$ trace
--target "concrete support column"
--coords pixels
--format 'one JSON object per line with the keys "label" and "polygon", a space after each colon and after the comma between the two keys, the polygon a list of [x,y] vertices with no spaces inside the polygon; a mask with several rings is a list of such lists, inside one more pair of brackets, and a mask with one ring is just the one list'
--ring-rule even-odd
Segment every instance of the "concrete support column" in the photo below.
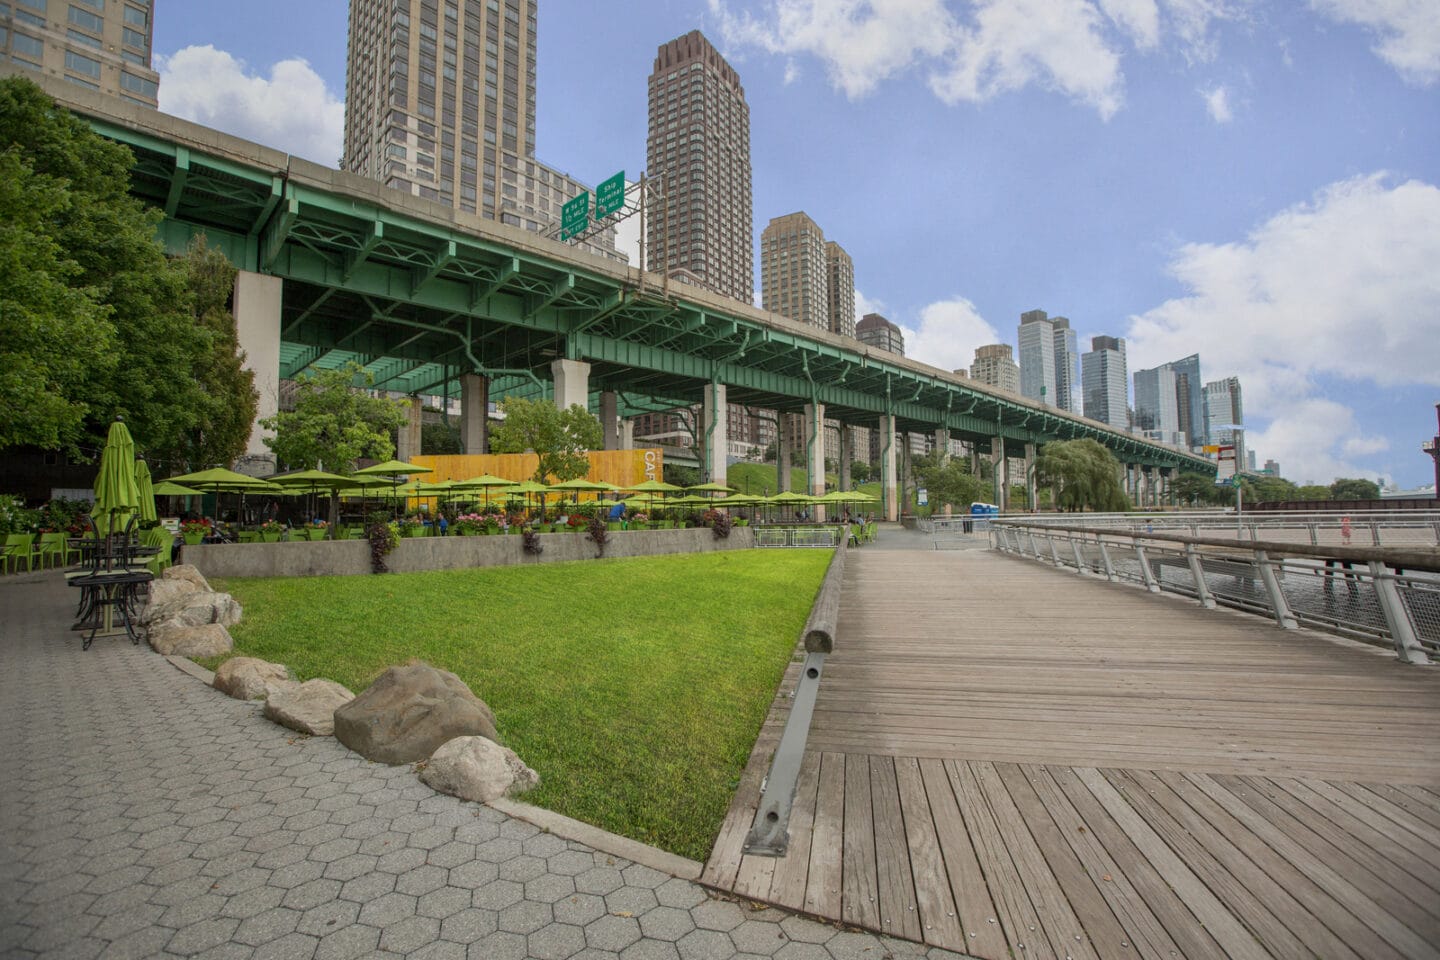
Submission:
{"label": "concrete support column", "polygon": [[777,412],[777,484],[776,493],[785,492],[791,490],[791,447],[793,440],[793,415],[783,412]]}
{"label": "concrete support column", "polygon": [[1036,445],[1032,443],[1026,443],[1024,449],[1025,485],[1029,507],[1033,512],[1038,510],[1038,492],[1035,472],[1036,460]]}
{"label": "concrete support column", "polygon": [[911,434],[907,432],[901,432],[896,437],[899,487],[899,509],[903,517],[904,508],[915,502],[917,498],[918,485],[913,471]]}
{"label": "concrete support column", "polygon": [[847,491],[852,488],[852,476],[851,467],[854,456],[854,430],[843,422],[840,426],[839,447],[839,489]]}
{"label": "concrete support column", "polygon": [[406,421],[399,429],[397,439],[396,458],[407,463],[421,452],[422,422],[423,409],[419,395],[408,396],[409,405],[406,411]]}
{"label": "concrete support column", "polygon": [[[825,451],[824,432],[824,404],[806,404],[804,411],[804,435],[807,470],[807,492],[813,496],[824,496],[825,490],[824,455]],[[818,520],[824,520],[824,507],[817,505],[811,514]]]}
{"label": "concrete support column", "polygon": [[942,465],[950,458],[949,447],[950,434],[948,428],[941,427],[936,429],[934,437],[935,448],[939,453],[939,461]]}
{"label": "concrete support column", "polygon": [[602,391],[599,398],[600,406],[599,418],[602,426],[603,436],[603,449],[608,450],[622,449],[620,442],[620,431],[618,411],[618,394],[613,391]]}
{"label": "concrete support column", "polygon": [[554,402],[559,409],[564,410],[573,405],[578,405],[588,410],[589,389],[588,380],[591,364],[582,361],[563,359],[557,359],[551,362],[552,377],[554,388]]}
{"label": "concrete support column", "polygon": [[626,419],[619,423],[619,449],[634,449],[634,420]]}
{"label": "concrete support column", "polygon": [[897,493],[896,448],[896,417],[892,414],[880,415],[878,425],[880,458],[879,462],[883,512],[886,520],[893,522],[899,520],[899,505]]}
{"label": "concrete support column", "polygon": [[703,423],[702,446],[707,482],[726,483],[728,456],[728,420],[727,387],[723,384],[713,382],[705,388],[703,408]]}
{"label": "concrete support column", "polygon": [[478,374],[470,373],[460,375],[461,397],[460,428],[462,449],[465,454],[483,454],[488,452],[488,436],[489,378]]}
{"label": "concrete support column", "polygon": [[991,458],[994,470],[994,483],[997,498],[996,504],[1003,513],[1008,509],[1009,492],[1008,487],[1008,461],[1005,455],[1005,442],[1002,436],[992,437],[991,446]]}
{"label": "concrete support column", "polygon": [[1141,507],[1146,508],[1150,507],[1150,492],[1149,485],[1148,468],[1144,466],[1138,466],[1136,474],[1137,502]]}
{"label": "concrete support column", "polygon": [[235,464],[237,471],[257,476],[275,473],[276,457],[264,443],[266,437],[274,438],[274,431],[260,428],[259,419],[273,416],[278,412],[282,287],[281,278],[241,270],[236,274],[233,295],[233,303],[239,348],[245,353],[244,368],[254,373],[254,386],[258,394],[258,405],[245,453]]}

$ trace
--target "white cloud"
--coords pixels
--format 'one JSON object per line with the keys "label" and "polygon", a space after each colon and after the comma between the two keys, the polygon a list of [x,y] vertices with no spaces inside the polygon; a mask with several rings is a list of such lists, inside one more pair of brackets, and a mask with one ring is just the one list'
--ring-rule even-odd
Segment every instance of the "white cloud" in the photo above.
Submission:
{"label": "white cloud", "polygon": [[973,361],[975,347],[1001,341],[994,327],[981,316],[973,303],[961,296],[928,305],[921,310],[918,330],[899,323],[904,334],[906,356],[945,370],[968,368]]}
{"label": "white cloud", "polygon": [[764,0],[761,13],[732,12],[725,0],[707,0],[724,39],[732,47],[753,48],[788,57],[784,80],[794,83],[801,75],[796,58],[808,54],[821,62],[832,85],[853,100],[867,94],[879,84],[910,69],[924,72],[935,95],[945,103],[980,102],[1034,85],[1054,91],[1112,117],[1124,101],[1124,79],[1121,62],[1127,44],[1147,53],[1172,38],[1190,59],[1208,59],[1212,52],[1211,24],[1238,16],[1230,0],[974,0],[963,4],[950,0]]}
{"label": "white cloud", "polygon": [[1374,52],[1395,69],[1410,83],[1427,86],[1440,81],[1440,4],[1432,0],[1311,0],[1311,6],[1319,12],[1337,21],[1362,25],[1380,36]]}
{"label": "white cloud", "polygon": [[855,317],[857,324],[866,314],[875,313],[884,315],[886,310],[885,302],[878,300],[872,300],[857,288],[855,292]]}
{"label": "white cloud", "polygon": [[1222,124],[1230,122],[1233,117],[1228,98],[1228,89],[1222,85],[1208,91],[1202,90],[1201,95],[1205,102],[1207,111],[1212,120]]}
{"label": "white cloud", "polygon": [[[1435,363],[1440,336],[1440,222],[1440,187],[1417,181],[1392,184],[1383,173],[1330,184],[1311,201],[1284,210],[1253,230],[1243,241],[1221,244],[1190,243],[1179,250],[1170,270],[1190,292],[1131,319],[1127,342],[1131,369],[1140,370],[1199,351],[1206,379],[1239,375],[1252,429],[1248,445],[1285,464],[1287,475],[1320,478],[1357,472],[1347,458],[1364,456],[1377,440],[1361,433],[1349,408],[1339,401],[1320,399],[1314,379],[1323,375],[1360,388],[1367,386],[1440,385],[1440,366]],[[1253,431],[1254,423],[1270,419],[1262,431]]]}
{"label": "white cloud", "polygon": [[159,107],[163,111],[333,168],[343,150],[344,105],[304,59],[287,59],[272,65],[269,78],[250,72],[247,63],[209,44],[186,47],[169,56],[155,56],[156,66],[160,74]]}

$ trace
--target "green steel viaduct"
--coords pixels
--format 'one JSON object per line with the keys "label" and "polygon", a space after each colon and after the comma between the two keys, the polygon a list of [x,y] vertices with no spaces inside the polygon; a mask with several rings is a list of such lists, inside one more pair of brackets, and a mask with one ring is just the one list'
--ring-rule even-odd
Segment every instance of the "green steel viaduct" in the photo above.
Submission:
{"label": "green steel viaduct", "polygon": [[[1214,473],[1213,462],[860,343],[683,284],[673,283],[520,229],[480,218],[130,103],[24,71],[99,133],[133,150],[132,193],[165,211],[160,235],[168,250],[179,253],[200,233],[239,268],[234,305],[240,337],[261,394],[262,415],[276,408],[279,380],[356,360],[372,373],[378,390],[459,398],[465,452],[484,452],[487,402],[517,395],[585,405],[600,416],[609,449],[630,446],[627,417],[693,405],[704,410],[699,439],[708,480],[725,479],[726,403],[803,415],[810,482],[823,492],[824,421],[880,430],[885,516],[896,518],[897,432],[961,439],[995,459],[1001,497],[1008,491],[1007,458],[1033,458],[1036,445],[1058,439],[1095,438],[1124,463],[1126,491],[1142,505],[1162,503],[1177,468]],[[250,453],[268,457],[257,428]]]}

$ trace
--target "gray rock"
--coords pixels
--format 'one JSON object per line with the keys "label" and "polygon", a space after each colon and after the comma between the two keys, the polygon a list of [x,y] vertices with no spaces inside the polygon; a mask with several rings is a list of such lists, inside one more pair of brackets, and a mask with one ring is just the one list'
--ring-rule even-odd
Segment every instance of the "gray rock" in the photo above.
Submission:
{"label": "gray rock", "polygon": [[247,700],[265,698],[295,685],[284,665],[271,663],[252,657],[234,657],[222,663],[215,673],[213,684],[214,688],[236,699]]}
{"label": "gray rock", "polygon": [[161,620],[192,626],[216,623],[228,626],[239,622],[243,613],[241,605],[228,593],[201,592],[189,594],[181,603],[166,605],[163,617],[152,618],[150,622]]}
{"label": "gray rock", "polygon": [[161,579],[150,582],[147,600],[140,610],[137,619],[143,625],[170,619],[173,613],[181,609],[194,597],[205,592],[193,582],[183,579]]}
{"label": "gray rock", "polygon": [[451,739],[436,750],[419,774],[421,780],[437,791],[477,802],[484,802],[530,790],[539,785],[539,775],[510,750],[482,736],[465,736]]}
{"label": "gray rock", "polygon": [[354,699],[355,695],[344,686],[328,679],[313,679],[289,688],[281,688],[267,698],[263,713],[266,718],[288,728],[307,734],[329,736],[334,732],[334,713],[337,708]]}
{"label": "gray rock", "polygon": [[194,565],[186,564],[178,564],[166,568],[161,575],[163,580],[177,580],[189,582],[193,584],[202,591],[208,591],[212,589],[205,578]]}
{"label": "gray rock", "polygon": [[148,639],[153,649],[159,654],[187,657],[211,657],[230,653],[233,648],[233,641],[225,626],[217,623],[192,626],[176,621],[165,621],[150,625]]}
{"label": "gray rock", "polygon": [[422,662],[388,668],[366,691],[335,711],[335,738],[365,758],[393,765],[428,759],[440,745],[456,737],[478,735],[497,741],[493,712],[455,675]]}

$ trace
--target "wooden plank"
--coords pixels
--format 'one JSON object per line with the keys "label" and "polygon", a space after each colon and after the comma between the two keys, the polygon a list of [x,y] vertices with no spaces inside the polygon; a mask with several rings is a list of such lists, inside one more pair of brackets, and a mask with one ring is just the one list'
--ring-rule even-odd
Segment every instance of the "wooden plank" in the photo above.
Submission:
{"label": "wooden plank", "polygon": [[868,757],[864,755],[846,755],[844,785],[844,818],[842,864],[842,892],[841,917],[845,922],[875,930],[880,929],[875,842]]}
{"label": "wooden plank", "polygon": [[[1260,941],[1273,956],[1301,960],[1315,956],[1359,958],[1342,944],[1331,949],[1334,938],[1279,884],[1193,810],[1152,773],[1108,770],[1103,773],[1145,820]],[[1291,918],[1289,927],[1280,918],[1282,914]]]}
{"label": "wooden plank", "polygon": [[[895,772],[916,899],[916,904],[924,942],[962,953],[966,950],[966,939],[962,930],[951,891],[951,886],[936,831],[935,820],[918,762],[915,758],[897,758],[895,762]],[[953,803],[953,796],[947,788],[940,801]]]}
{"label": "wooden plank", "polygon": [[1033,836],[1030,826],[1021,815],[1003,779],[992,763],[976,762],[971,765],[981,789],[986,795],[992,813],[1005,838],[1011,856],[1040,922],[1037,932],[1043,934],[1057,957],[1071,956],[1084,960],[1097,956],[1091,941],[1084,933],[1084,926],[1073,910]]}
{"label": "wooden plank", "polygon": [[[1098,878],[1087,873],[1049,810],[1041,799],[1029,774],[1015,764],[996,764],[995,769],[1008,790],[1008,794],[1075,915],[1085,938],[1100,956],[1118,956],[1134,938],[1126,932],[1097,885]],[[1073,931],[1070,935],[1072,943],[1075,935]]]}
{"label": "wooden plank", "polygon": [[975,774],[968,763],[947,761],[945,768],[955,794],[974,838],[1000,925],[1012,951],[1024,951],[1025,958],[1054,956],[1048,940],[1040,929],[1041,923],[1012,859],[1004,837],[994,818]]}
{"label": "wooden plank", "polygon": [[[1134,945],[1137,957],[1180,957],[1181,951],[1119,863],[1099,838],[1108,831],[1114,831],[1114,846],[1129,849],[1138,865],[1134,872],[1140,884],[1153,872],[1113,824],[1094,803],[1091,814],[1104,822],[1104,829],[1092,830],[1059,786],[1052,768],[1022,764],[1021,768],[1089,876],[1122,925],[1129,943]],[[1174,911],[1185,916],[1189,915],[1155,874],[1154,882]],[[1213,942],[1205,938],[1209,956],[1219,954]],[[1084,788],[1074,781],[1077,790],[1084,792]]]}
{"label": "wooden plank", "polygon": [[1381,786],[1372,786],[1383,798],[1400,807],[1416,818],[1436,828],[1440,828],[1440,797],[1421,787],[1407,784],[1388,784]]}
{"label": "wooden plank", "polygon": [[1212,781],[1248,805],[1278,830],[1357,892],[1366,904],[1366,913],[1358,917],[1403,953],[1411,951],[1415,932],[1440,932],[1436,919],[1404,895],[1395,882],[1406,875],[1393,866],[1385,876],[1378,875],[1356,859],[1354,846],[1346,837],[1339,837],[1339,846],[1291,812],[1292,807],[1302,816],[1309,814],[1309,809],[1292,797],[1265,782],[1235,777],[1215,775]]}
{"label": "wooden plank", "polygon": [[891,757],[871,757],[869,762],[877,874],[877,900],[880,913],[881,931],[919,942],[923,938],[905,832],[906,826],[901,807],[894,761]]}
{"label": "wooden plank", "polygon": [[1427,956],[1432,954],[1422,939],[1381,908],[1325,862],[1293,839],[1264,815],[1250,803],[1256,796],[1250,791],[1242,791],[1243,795],[1232,792],[1206,774],[1191,774],[1186,777],[1249,829],[1259,842],[1265,843],[1307,875],[1347,911],[1381,937],[1383,942],[1373,944],[1361,952],[1369,957]]}
{"label": "wooden plank", "polygon": [[1400,826],[1412,836],[1411,843],[1420,845],[1428,857],[1440,856],[1440,829],[1431,824],[1425,817],[1418,817],[1386,795],[1363,784],[1344,782],[1333,782],[1334,788],[1359,800],[1372,810],[1372,816],[1377,815],[1390,823]]}
{"label": "wooden plank", "polygon": [[1002,931],[996,922],[997,913],[949,775],[941,761],[923,758],[918,763],[933,819],[937,839],[956,908],[957,918],[965,935],[966,953],[987,958],[1008,958],[1009,951]]}
{"label": "wooden plank", "polygon": [[[1428,861],[1370,824],[1383,818],[1369,816],[1369,809],[1346,794],[1336,791],[1337,796],[1355,806],[1339,805],[1312,789],[1310,782],[1284,779],[1270,779],[1269,783],[1304,805],[1313,816],[1304,818],[1306,823],[1329,838],[1333,834],[1340,834],[1354,840],[1352,854],[1368,864],[1372,857],[1384,861],[1368,867],[1373,872],[1385,874],[1391,869],[1403,872],[1408,879],[1402,885],[1402,890],[1412,891],[1410,898],[1423,908],[1440,915],[1440,862]],[[1287,806],[1293,816],[1298,812],[1292,806]]]}
{"label": "wooden plank", "polygon": [[1254,938],[1210,891],[1096,769],[1076,769],[1075,774],[1094,796],[1219,944],[1228,957],[1261,959],[1267,955]]}
{"label": "wooden plank", "polygon": [[788,831],[789,839],[786,855],[777,860],[770,889],[770,900],[776,904],[798,910],[804,909],[806,885],[811,848],[811,841],[821,762],[821,753],[806,751],[797,780],[795,797],[792,805]]}
{"label": "wooden plank", "polygon": [[804,905],[805,912],[837,920],[842,914],[842,854],[843,842],[845,775],[846,758],[841,754],[821,754],[821,765],[812,832]]}
{"label": "wooden plank", "polygon": [[777,861],[776,857],[743,855],[732,889],[734,893],[752,900],[765,902],[770,900],[770,892]]}

